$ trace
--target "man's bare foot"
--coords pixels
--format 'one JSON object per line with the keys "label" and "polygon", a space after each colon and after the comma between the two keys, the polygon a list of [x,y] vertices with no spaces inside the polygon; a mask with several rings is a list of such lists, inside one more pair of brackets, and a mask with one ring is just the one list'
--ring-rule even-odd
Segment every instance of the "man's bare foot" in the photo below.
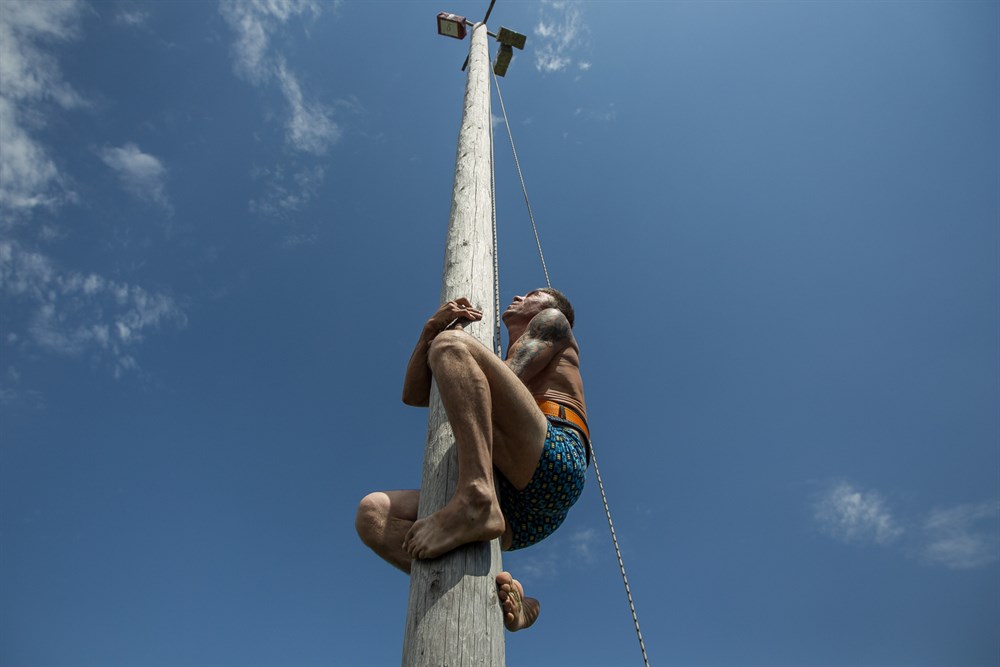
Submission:
{"label": "man's bare foot", "polygon": [[464,544],[495,539],[504,533],[505,524],[503,516],[494,494],[472,500],[468,495],[456,493],[450,502],[444,507],[426,518],[416,521],[404,538],[402,547],[412,558],[419,559],[435,558]]}
{"label": "man's bare foot", "polygon": [[504,612],[504,625],[510,631],[516,631],[530,627],[538,617],[540,610],[540,604],[537,599],[525,597],[522,585],[507,572],[501,572],[496,579],[498,595]]}

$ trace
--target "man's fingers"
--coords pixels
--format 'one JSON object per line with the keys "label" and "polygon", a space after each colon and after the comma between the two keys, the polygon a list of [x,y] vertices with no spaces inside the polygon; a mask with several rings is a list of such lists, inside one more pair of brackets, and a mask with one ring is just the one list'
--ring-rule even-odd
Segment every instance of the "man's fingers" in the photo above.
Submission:
{"label": "man's fingers", "polygon": [[463,297],[452,302],[454,310],[454,314],[474,321],[482,318],[482,312],[471,305],[473,304]]}
{"label": "man's fingers", "polygon": [[440,322],[440,326],[446,329],[455,328],[461,328],[462,323],[476,322],[482,320],[483,314],[481,310],[476,309],[466,297],[460,297],[442,305],[435,315],[433,319]]}
{"label": "man's fingers", "polygon": [[460,297],[451,302],[459,308],[469,310],[476,312],[480,312],[475,307],[466,297]]}

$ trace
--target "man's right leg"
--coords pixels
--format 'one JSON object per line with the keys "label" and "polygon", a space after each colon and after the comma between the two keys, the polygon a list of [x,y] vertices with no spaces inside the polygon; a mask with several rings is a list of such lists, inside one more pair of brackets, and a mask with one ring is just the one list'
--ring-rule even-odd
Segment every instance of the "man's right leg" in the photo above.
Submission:
{"label": "man's right leg", "polygon": [[[409,573],[411,558],[402,546],[405,536],[417,518],[419,502],[419,492],[415,490],[374,492],[363,498],[358,507],[356,518],[356,529],[361,540],[382,558],[402,571]],[[508,549],[512,540],[511,529],[509,524],[501,538],[501,549]]]}
{"label": "man's right leg", "polygon": [[[415,490],[373,492],[361,500],[356,517],[356,529],[363,542],[385,560],[402,571],[409,573],[411,568],[411,558],[402,547],[403,538],[416,519],[420,493]],[[530,627],[538,617],[540,605],[536,599],[524,596],[523,586],[507,572],[501,572],[496,579],[498,596],[504,616],[504,623],[508,630],[515,631]],[[506,547],[510,542],[511,536],[509,526],[502,540]]]}
{"label": "man's right leg", "polygon": [[415,490],[374,492],[363,498],[359,505],[356,517],[356,529],[362,541],[383,559],[404,572],[409,573],[411,558],[402,546],[405,536],[417,519],[419,499],[419,492]]}
{"label": "man's right leg", "polygon": [[548,423],[526,386],[490,349],[464,331],[453,330],[440,333],[431,344],[428,361],[456,441],[458,465],[456,489],[451,499],[434,513],[417,521],[406,538],[405,548],[413,558],[434,558],[463,544],[501,537],[508,529],[495,491],[494,466],[519,490],[529,483],[542,453]]}

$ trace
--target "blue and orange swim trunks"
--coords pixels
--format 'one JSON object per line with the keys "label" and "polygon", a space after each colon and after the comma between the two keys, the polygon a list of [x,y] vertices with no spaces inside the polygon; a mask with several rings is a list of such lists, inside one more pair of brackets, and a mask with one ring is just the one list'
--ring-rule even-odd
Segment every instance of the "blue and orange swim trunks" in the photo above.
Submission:
{"label": "blue and orange swim trunks", "polygon": [[565,519],[571,506],[577,501],[583,489],[589,460],[584,436],[561,419],[549,417],[545,442],[539,463],[532,478],[526,487],[519,491],[501,474],[497,473],[495,477],[502,511],[512,531],[511,550],[523,548],[539,542],[557,529]]}

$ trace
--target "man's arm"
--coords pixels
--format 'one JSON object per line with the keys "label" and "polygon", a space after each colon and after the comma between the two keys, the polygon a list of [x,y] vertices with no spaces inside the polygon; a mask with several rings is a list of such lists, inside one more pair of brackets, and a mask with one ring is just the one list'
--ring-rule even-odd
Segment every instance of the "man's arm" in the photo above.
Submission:
{"label": "man's arm", "polygon": [[534,316],[525,332],[510,349],[506,363],[526,386],[540,372],[550,364],[554,357],[569,347],[573,340],[572,331],[568,321],[562,312],[554,308],[549,308]]}
{"label": "man's arm", "polygon": [[477,321],[482,319],[482,312],[474,308],[466,298],[463,297],[446,303],[437,310],[425,324],[408,362],[402,395],[402,400],[405,404],[418,407],[426,407],[429,403],[432,376],[428,363],[428,354],[431,343],[436,336],[458,319],[457,327],[461,327],[461,321]]}

